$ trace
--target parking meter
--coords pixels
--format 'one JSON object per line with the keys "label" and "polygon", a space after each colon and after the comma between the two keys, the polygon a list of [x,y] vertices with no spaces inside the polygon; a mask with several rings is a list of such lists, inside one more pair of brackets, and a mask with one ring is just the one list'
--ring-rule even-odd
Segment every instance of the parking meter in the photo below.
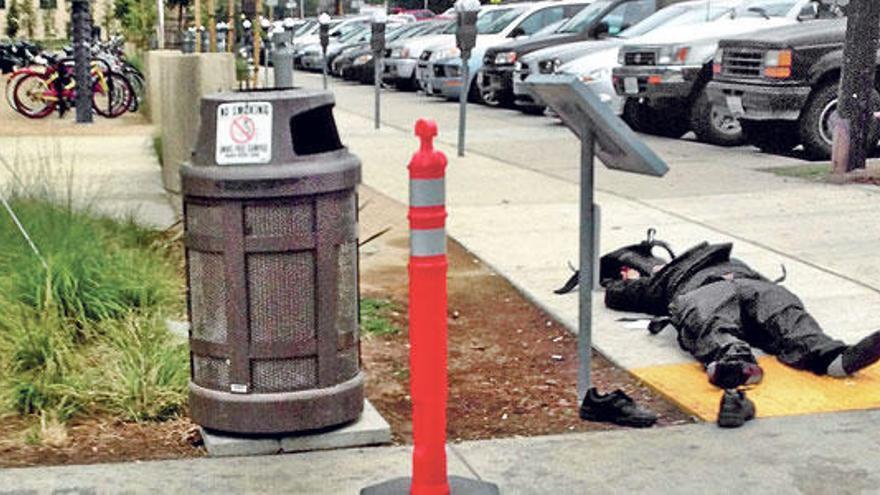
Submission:
{"label": "parking meter", "polygon": [[373,53],[375,103],[374,116],[374,127],[379,130],[380,124],[380,97],[382,70],[382,55],[385,48],[385,37],[387,16],[384,10],[380,10],[375,13],[372,20],[371,46]]}
{"label": "parking meter", "polygon": [[225,52],[227,49],[227,38],[229,29],[227,23],[221,21],[216,23],[215,30],[216,28],[217,44],[217,52]]}
{"label": "parking meter", "polygon": [[464,156],[466,121],[466,105],[469,92],[469,67],[468,62],[472,51],[476,43],[477,32],[476,25],[480,4],[479,0],[457,0],[454,5],[457,17],[456,43],[461,53],[461,73],[462,81],[459,98],[460,102],[459,134],[458,145],[458,156]]}
{"label": "parking meter", "polygon": [[327,48],[329,44],[329,23],[331,19],[329,15],[325,12],[318,17],[319,27],[319,38],[323,56],[322,70],[323,82],[323,88],[327,90]]}

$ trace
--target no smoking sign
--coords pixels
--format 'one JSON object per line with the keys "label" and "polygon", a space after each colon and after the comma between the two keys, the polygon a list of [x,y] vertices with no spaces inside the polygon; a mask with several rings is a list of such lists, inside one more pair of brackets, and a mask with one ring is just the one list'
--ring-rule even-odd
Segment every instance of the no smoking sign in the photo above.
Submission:
{"label": "no smoking sign", "polygon": [[222,104],[217,107],[216,128],[216,145],[215,160],[218,165],[261,164],[270,162],[272,150],[272,104],[267,102],[238,102]]}

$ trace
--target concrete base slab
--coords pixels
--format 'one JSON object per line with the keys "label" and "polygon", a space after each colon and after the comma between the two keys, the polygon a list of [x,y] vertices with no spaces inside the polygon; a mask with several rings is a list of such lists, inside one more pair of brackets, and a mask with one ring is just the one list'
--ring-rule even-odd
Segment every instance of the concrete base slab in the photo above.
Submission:
{"label": "concrete base slab", "polygon": [[238,436],[223,432],[201,429],[202,435],[209,457],[251,456],[357,447],[386,444],[391,442],[390,426],[369,401],[365,400],[363,412],[357,421],[341,426],[318,431],[294,434],[265,436],[257,435]]}
{"label": "concrete base slab", "polygon": [[[472,479],[455,476],[450,476],[448,480],[451,495],[497,495],[500,493],[497,485],[479,480]],[[360,491],[360,495],[410,495],[412,478],[398,478],[365,488]]]}

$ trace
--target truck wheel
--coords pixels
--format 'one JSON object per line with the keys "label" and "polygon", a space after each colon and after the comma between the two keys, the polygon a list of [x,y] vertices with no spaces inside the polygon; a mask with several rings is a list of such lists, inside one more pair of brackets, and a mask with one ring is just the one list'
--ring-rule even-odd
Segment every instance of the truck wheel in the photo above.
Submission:
{"label": "truck wheel", "polygon": [[800,137],[798,133],[797,127],[794,123],[786,121],[754,121],[740,120],[746,142],[758,148],[763,152],[778,154],[782,154],[790,152],[800,141]]}
{"label": "truck wheel", "polygon": [[626,98],[623,108],[622,119],[634,132],[646,132],[645,127],[644,105],[640,104],[635,98]]}
{"label": "truck wheel", "polygon": [[739,122],[726,107],[712,105],[704,88],[694,103],[691,109],[690,124],[700,142],[723,146],[737,146],[744,143],[744,138],[742,128]]}
{"label": "truck wheel", "polygon": [[[836,82],[825,85],[814,91],[802,112],[800,123],[800,132],[806,155],[811,159],[826,160],[831,157],[834,130],[838,117],[838,96],[839,86]],[[875,148],[880,137],[880,126],[875,118],[869,131],[868,144],[869,152]],[[872,112],[880,112],[880,94],[875,89],[872,93]]]}

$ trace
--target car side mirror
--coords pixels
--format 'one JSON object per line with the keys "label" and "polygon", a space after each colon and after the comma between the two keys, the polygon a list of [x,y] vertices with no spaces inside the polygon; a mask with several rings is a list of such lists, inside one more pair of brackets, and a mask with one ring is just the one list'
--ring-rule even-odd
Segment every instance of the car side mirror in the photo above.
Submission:
{"label": "car side mirror", "polygon": [[516,27],[510,32],[509,37],[513,37],[514,38],[525,35],[526,34],[523,28],[521,27]]}
{"label": "car side mirror", "polygon": [[608,36],[610,31],[610,27],[608,23],[604,21],[597,23],[590,31],[588,35],[592,38],[596,39],[600,39]]}
{"label": "car side mirror", "polygon": [[811,2],[811,3],[804,5],[801,10],[797,17],[798,21],[813,20],[819,17],[819,7],[815,2]]}
{"label": "car side mirror", "polygon": [[332,33],[330,33],[330,37],[338,37],[342,34],[338,31]]}

